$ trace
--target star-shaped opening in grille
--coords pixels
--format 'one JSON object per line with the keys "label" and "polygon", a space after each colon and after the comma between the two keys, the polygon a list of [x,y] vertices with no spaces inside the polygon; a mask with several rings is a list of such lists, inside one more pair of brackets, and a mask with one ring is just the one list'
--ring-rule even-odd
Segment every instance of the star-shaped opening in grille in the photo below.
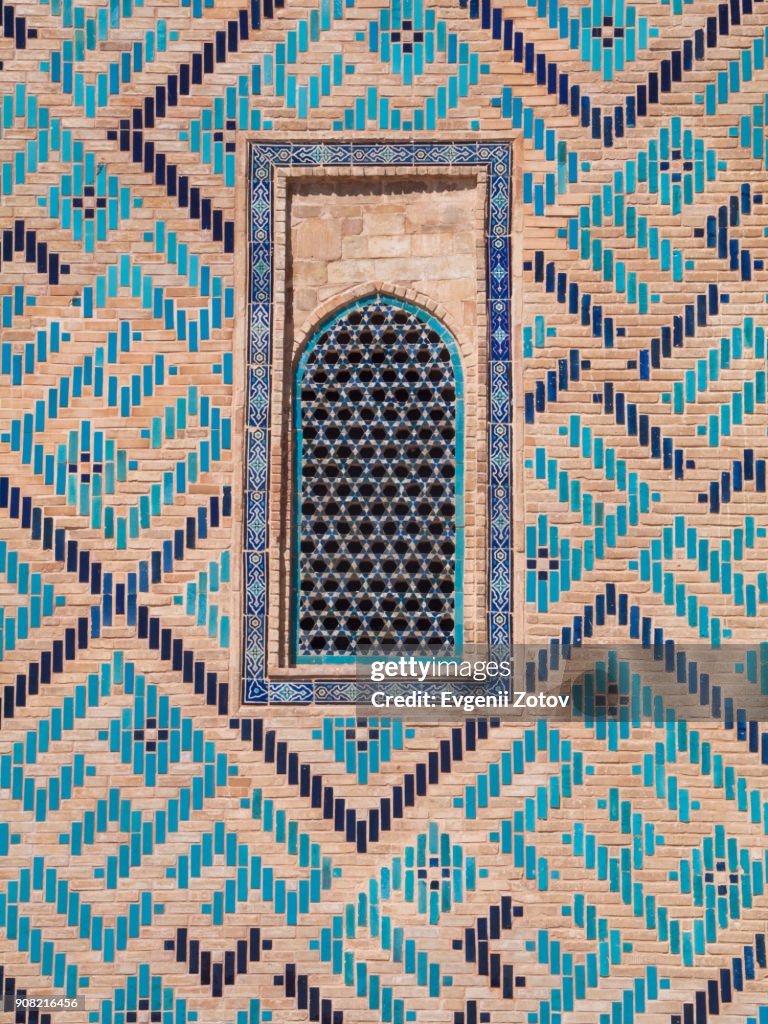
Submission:
{"label": "star-shaped opening in grille", "polygon": [[447,335],[427,315],[380,298],[341,315],[318,335],[305,358],[298,389],[301,443],[298,566],[297,651],[299,657],[340,656],[426,645],[429,649],[450,647],[454,638],[457,536],[457,468],[458,432],[456,372]]}

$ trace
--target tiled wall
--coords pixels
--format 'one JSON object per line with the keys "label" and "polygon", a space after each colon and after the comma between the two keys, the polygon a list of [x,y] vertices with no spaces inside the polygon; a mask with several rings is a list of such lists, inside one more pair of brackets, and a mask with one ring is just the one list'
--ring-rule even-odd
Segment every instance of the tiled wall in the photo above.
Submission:
{"label": "tiled wall", "polygon": [[[6,992],[79,997],[86,1009],[52,1021],[369,1022],[540,1024],[766,1020],[767,743],[763,722],[730,730],[717,721],[632,728],[463,722],[433,725],[355,720],[312,707],[241,715],[230,679],[233,551],[236,279],[236,144],[244,135],[434,137],[471,130],[484,138],[523,135],[522,322],[518,335],[521,471],[514,498],[527,535],[513,605],[532,641],[762,642],[768,604],[766,462],[766,10],[759,0],[634,3],[307,3],[74,3],[3,2],[1,23],[0,536],[3,713],[0,740],[0,960]],[[632,688],[627,668],[616,662],[596,670],[597,681]],[[685,682],[701,694],[706,666],[685,666]],[[679,647],[664,647],[675,674]]]}

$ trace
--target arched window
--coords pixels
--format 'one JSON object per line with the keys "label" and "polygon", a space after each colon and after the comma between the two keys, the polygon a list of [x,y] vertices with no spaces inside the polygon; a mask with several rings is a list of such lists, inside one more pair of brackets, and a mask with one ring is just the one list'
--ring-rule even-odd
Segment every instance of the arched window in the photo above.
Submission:
{"label": "arched window", "polygon": [[295,468],[295,508],[293,554],[292,647],[295,663],[349,661],[362,654],[392,653],[416,647],[438,654],[461,644],[463,536],[463,404],[461,364],[452,334],[422,308],[379,293],[349,305],[317,328],[299,359],[294,382]]}

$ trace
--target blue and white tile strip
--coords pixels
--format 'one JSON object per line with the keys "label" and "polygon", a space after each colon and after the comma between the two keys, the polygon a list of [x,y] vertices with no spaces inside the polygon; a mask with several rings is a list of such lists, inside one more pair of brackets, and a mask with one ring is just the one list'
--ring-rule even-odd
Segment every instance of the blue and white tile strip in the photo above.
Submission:
{"label": "blue and white tile strip", "polygon": [[244,555],[244,622],[243,689],[245,701],[252,704],[307,702],[344,703],[354,699],[355,684],[348,680],[270,681],[266,675],[266,651],[268,588],[268,533],[267,529],[269,426],[271,394],[270,365],[272,346],[273,256],[275,244],[273,216],[275,172],[277,168],[411,166],[425,169],[454,166],[486,169],[488,176],[487,271],[490,401],[489,453],[490,457],[489,639],[493,649],[509,649],[512,639],[511,423],[512,419],[510,225],[512,153],[510,143],[454,142],[382,143],[358,142],[337,144],[311,143],[252,144],[250,156],[250,287],[247,377],[247,417]]}

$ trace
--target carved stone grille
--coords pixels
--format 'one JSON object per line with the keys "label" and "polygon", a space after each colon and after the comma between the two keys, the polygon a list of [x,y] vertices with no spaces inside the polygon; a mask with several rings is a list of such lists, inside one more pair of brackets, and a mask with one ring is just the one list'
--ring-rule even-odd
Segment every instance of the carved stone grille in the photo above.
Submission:
{"label": "carved stone grille", "polygon": [[414,646],[436,652],[450,649],[456,640],[460,600],[461,532],[460,528],[461,378],[455,347],[448,332],[420,308],[380,296],[342,311],[312,339],[299,365],[295,392],[298,451],[294,647],[297,660],[350,659],[361,653],[393,652]]}

